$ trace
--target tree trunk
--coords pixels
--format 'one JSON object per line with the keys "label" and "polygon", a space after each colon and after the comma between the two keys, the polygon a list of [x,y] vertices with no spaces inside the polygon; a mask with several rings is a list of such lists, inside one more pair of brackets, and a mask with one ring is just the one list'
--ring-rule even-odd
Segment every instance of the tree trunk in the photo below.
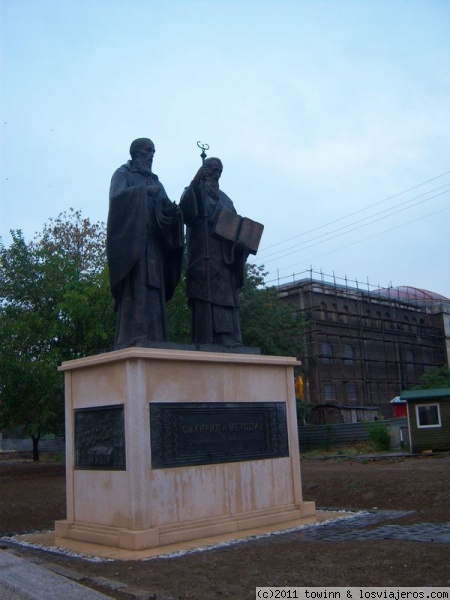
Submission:
{"label": "tree trunk", "polygon": [[36,435],[38,436],[30,436],[32,437],[33,449],[33,462],[39,462],[39,445],[40,435]]}

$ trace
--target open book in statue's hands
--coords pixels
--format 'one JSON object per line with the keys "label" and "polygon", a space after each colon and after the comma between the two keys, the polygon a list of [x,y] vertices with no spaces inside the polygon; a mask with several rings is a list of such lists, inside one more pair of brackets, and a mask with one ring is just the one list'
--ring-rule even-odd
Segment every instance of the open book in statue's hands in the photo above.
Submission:
{"label": "open book in statue's hands", "polygon": [[242,217],[238,215],[225,210],[221,210],[215,222],[213,229],[213,233],[217,236],[232,242],[240,241],[246,246],[251,254],[256,254],[260,242],[264,227],[265,226],[246,217]]}

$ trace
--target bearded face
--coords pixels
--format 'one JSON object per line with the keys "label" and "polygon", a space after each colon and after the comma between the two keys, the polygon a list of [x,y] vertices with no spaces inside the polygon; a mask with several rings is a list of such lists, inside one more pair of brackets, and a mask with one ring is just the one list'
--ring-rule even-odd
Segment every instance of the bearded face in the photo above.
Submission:
{"label": "bearded face", "polygon": [[216,199],[218,199],[219,195],[219,183],[218,178],[213,177],[209,177],[205,179],[205,190],[208,195]]}
{"label": "bearded face", "polygon": [[134,152],[132,158],[133,165],[139,170],[144,172],[151,171],[153,159],[155,151],[155,147],[149,139],[148,142],[144,143],[137,148]]}
{"label": "bearded face", "polygon": [[218,162],[211,158],[211,161],[208,165],[208,170],[207,175],[205,178],[205,190],[208,195],[213,198],[218,199],[219,195],[219,180],[222,172],[222,168],[219,162]]}

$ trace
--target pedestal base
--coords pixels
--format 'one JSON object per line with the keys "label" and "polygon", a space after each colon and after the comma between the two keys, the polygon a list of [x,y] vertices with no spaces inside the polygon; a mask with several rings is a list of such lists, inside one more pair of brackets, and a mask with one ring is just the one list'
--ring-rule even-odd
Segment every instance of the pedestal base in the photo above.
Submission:
{"label": "pedestal base", "polygon": [[55,545],[64,547],[71,540],[132,550],[140,550],[175,544],[188,541],[214,537],[226,534],[241,534],[251,530],[259,529],[278,524],[283,525],[282,529],[289,528],[289,524],[295,522],[296,527],[317,521],[314,502],[303,502],[298,508],[291,506],[264,511],[257,511],[232,517],[219,517],[180,524],[169,525],[141,531],[134,531],[129,529],[103,526],[87,523],[78,523],[66,521],[55,521]]}
{"label": "pedestal base", "polygon": [[67,519],[55,523],[57,545],[70,547],[70,540],[133,550],[140,550],[224,534],[230,534],[281,523],[285,529],[290,522],[314,522],[315,516],[314,503],[302,501],[293,370],[298,361],[292,358],[158,349],[131,348],[65,363],[60,368],[66,372],[66,411]]}

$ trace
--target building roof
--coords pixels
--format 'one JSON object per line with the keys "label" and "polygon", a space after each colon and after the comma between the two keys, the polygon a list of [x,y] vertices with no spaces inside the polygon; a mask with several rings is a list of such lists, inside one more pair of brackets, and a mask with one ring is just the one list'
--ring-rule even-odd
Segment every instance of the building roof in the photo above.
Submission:
{"label": "building roof", "polygon": [[390,404],[403,404],[407,401],[405,399],[400,396],[395,396],[390,402]]}
{"label": "building roof", "polygon": [[379,410],[379,407],[377,406],[353,405],[343,405],[335,403],[322,403],[316,405],[312,407],[312,410],[315,410],[319,408],[327,408],[350,409],[357,409],[377,411]]}
{"label": "building roof", "polygon": [[406,391],[402,392],[401,397],[404,400],[423,400],[437,398],[450,398],[450,388],[433,388],[435,389],[416,390]]}
{"label": "building roof", "polygon": [[406,285],[394,287],[365,289],[363,285],[359,286],[356,281],[356,287],[351,285],[347,280],[345,284],[310,278],[304,278],[280,285],[278,287],[280,295],[287,291],[301,287],[311,286],[317,292],[329,291],[329,290],[337,292],[342,291],[348,294],[367,295],[371,297],[418,305],[428,307],[444,304],[450,305],[450,299],[438,293],[427,290]]}
{"label": "building roof", "polygon": [[376,293],[394,300],[398,300],[408,302],[413,302],[427,304],[434,304],[444,302],[450,302],[450,299],[437,293],[431,291],[410,286],[398,286],[396,287],[376,289]]}

